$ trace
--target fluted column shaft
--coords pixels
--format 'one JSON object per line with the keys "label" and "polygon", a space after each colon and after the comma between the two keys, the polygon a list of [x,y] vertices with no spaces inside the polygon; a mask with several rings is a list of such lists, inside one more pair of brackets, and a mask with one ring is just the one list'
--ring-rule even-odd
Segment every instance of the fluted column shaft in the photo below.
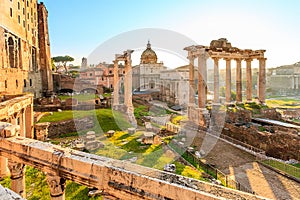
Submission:
{"label": "fluted column shaft", "polygon": [[242,102],[242,74],[241,63],[241,59],[236,59],[236,101],[238,102]]}
{"label": "fluted column shaft", "polygon": [[231,61],[230,59],[226,59],[226,92],[225,96],[226,100],[226,103],[230,103],[231,101]]}
{"label": "fluted column shaft", "polygon": [[246,59],[246,97],[247,101],[252,101],[252,72],[251,65],[252,59]]}

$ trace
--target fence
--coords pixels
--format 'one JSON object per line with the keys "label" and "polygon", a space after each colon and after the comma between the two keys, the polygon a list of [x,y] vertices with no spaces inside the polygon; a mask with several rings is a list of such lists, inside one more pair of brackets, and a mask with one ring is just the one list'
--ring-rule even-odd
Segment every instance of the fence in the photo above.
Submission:
{"label": "fence", "polygon": [[276,171],[278,171],[286,175],[293,177],[293,178],[298,180],[299,183],[300,181],[300,168],[298,168],[288,164],[275,160],[269,159],[265,159],[267,160],[260,160],[259,162],[265,165],[267,165]]}
{"label": "fence", "polygon": [[191,152],[186,150],[186,148],[182,147],[178,144],[173,141],[171,141],[170,145],[169,143],[170,148],[171,148],[181,155],[185,159],[196,167],[200,167],[203,171],[212,176],[216,179],[220,181],[226,187],[227,187],[254,194],[256,193],[247,187],[245,186],[244,186],[237,181],[230,178],[230,177],[211,165],[204,163]]}

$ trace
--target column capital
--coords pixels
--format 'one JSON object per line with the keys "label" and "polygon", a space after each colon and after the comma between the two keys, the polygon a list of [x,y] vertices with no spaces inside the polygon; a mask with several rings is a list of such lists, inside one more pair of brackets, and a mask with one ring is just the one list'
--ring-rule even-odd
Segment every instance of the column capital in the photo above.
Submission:
{"label": "column capital", "polygon": [[266,58],[262,57],[264,58],[257,58],[257,60],[261,61],[259,60],[263,61],[266,61],[268,59]]}
{"label": "column capital", "polygon": [[227,61],[231,61],[233,59],[231,58],[223,58],[223,60]]}
{"label": "column capital", "polygon": [[11,175],[12,180],[13,179],[17,179],[21,177],[23,177],[24,173],[24,169],[25,165],[22,163],[18,163],[13,161],[9,159],[8,162],[8,167],[10,171]]}
{"label": "column capital", "polygon": [[188,57],[187,55],[187,60],[188,58],[191,62],[191,60],[195,60],[196,56],[194,55],[189,55]]}
{"label": "column capital", "polygon": [[56,197],[63,196],[65,191],[66,185],[65,179],[55,175],[49,174],[47,174],[47,182],[49,186],[50,190],[50,193],[52,197]]}
{"label": "column capital", "polygon": [[211,57],[214,62],[217,62],[221,59],[219,57]]}
{"label": "column capital", "polygon": [[245,58],[244,60],[247,62],[252,62],[254,60],[251,58]]}

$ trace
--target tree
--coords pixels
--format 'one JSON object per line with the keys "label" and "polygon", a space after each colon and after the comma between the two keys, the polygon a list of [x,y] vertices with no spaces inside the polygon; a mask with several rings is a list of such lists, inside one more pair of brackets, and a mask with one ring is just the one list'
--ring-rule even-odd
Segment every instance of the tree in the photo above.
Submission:
{"label": "tree", "polygon": [[55,63],[58,63],[58,66],[62,65],[65,69],[65,72],[68,73],[67,64],[67,62],[71,62],[74,61],[74,58],[70,56],[66,55],[64,56],[57,56],[52,58]]}

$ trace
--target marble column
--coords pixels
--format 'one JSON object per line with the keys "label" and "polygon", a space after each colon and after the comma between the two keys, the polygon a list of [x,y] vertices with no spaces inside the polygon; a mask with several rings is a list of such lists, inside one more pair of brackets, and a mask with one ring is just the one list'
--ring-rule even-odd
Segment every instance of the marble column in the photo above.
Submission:
{"label": "marble column", "polygon": [[241,61],[243,60],[239,59],[236,59],[236,100],[238,103],[242,102],[242,74]]}
{"label": "marble column", "polygon": [[246,98],[248,102],[251,101],[252,101],[252,72],[251,65],[252,59],[246,59]]}
{"label": "marble column", "polygon": [[113,98],[113,106],[115,106],[119,105],[119,77],[118,64],[118,60],[116,60],[118,59],[114,60],[114,81],[113,79],[114,83]]}
{"label": "marble column", "polygon": [[129,50],[127,51],[126,52],[125,70],[124,85],[124,102],[127,108],[131,108],[133,107],[132,102],[132,68],[131,51]]}
{"label": "marble column", "polygon": [[22,197],[25,197],[25,176],[24,172],[25,166],[24,164],[15,162],[9,159],[8,162],[8,167],[10,171],[11,177],[11,189]]}
{"label": "marble column", "polygon": [[219,58],[213,58],[214,62],[214,101],[212,102],[216,103],[220,103],[219,92]]}
{"label": "marble column", "polygon": [[189,63],[190,61],[189,66],[189,104],[190,106],[194,106],[195,104],[195,83],[194,64],[195,57],[189,57]]}
{"label": "marble column", "polygon": [[226,92],[225,96],[226,100],[226,103],[230,103],[231,101],[231,60],[229,59],[225,59],[226,61]]}
{"label": "marble column", "polygon": [[47,182],[49,186],[50,190],[50,192],[51,200],[64,200],[65,198],[65,192],[66,184],[65,179],[62,178],[58,176],[50,174],[47,174]]}
{"label": "marble column", "polygon": [[260,58],[259,61],[259,74],[258,81],[259,79],[258,84],[258,99],[261,104],[264,104],[265,102],[266,83],[266,68],[265,64],[266,58]]}
{"label": "marble column", "polygon": [[198,58],[198,107],[201,108],[206,108],[206,102],[207,98],[206,91],[206,73],[207,69],[206,58],[205,52],[204,52],[200,54]]}

